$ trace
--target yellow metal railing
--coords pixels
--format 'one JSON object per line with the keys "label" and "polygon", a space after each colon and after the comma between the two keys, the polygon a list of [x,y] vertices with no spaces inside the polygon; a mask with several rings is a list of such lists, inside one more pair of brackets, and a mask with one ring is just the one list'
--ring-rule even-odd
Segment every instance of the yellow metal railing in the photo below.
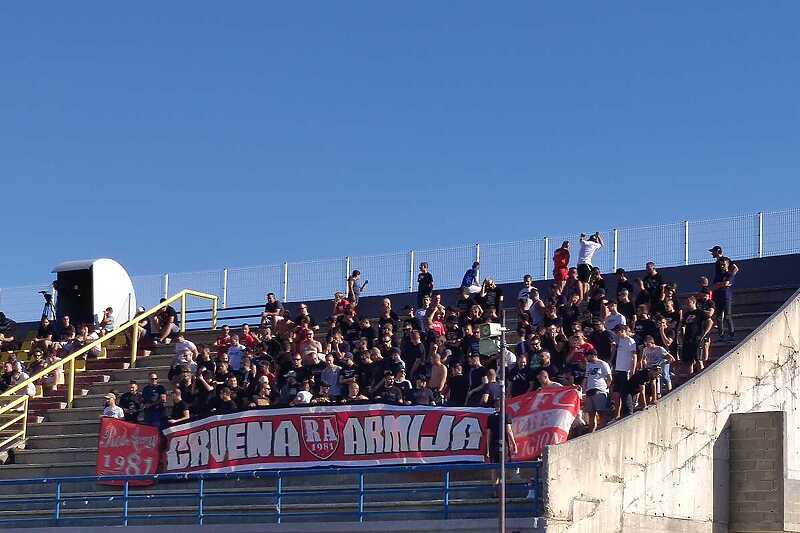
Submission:
{"label": "yellow metal railing", "polygon": [[[21,429],[6,438],[0,442],[0,450],[17,441],[24,441],[26,437],[28,412],[28,395],[23,395],[0,407],[0,415],[6,414],[22,403],[22,411],[16,410],[12,411],[12,418],[8,420],[0,426],[0,431],[3,431],[20,422],[22,422]],[[18,411],[19,415],[13,416]]]}
{"label": "yellow metal railing", "polygon": [[[103,343],[133,328],[133,333],[131,337],[131,353],[130,357],[131,369],[135,367],[138,349],[138,333],[135,327],[139,322],[155,314],[160,310],[180,299],[181,305],[180,331],[186,331],[187,297],[191,296],[212,301],[212,313],[211,317],[212,329],[216,329],[218,309],[218,296],[187,289],[185,289],[125,323],[99,338],[28,378],[22,382],[0,394],[0,398],[14,395],[25,389],[29,384],[34,383],[57,369],[67,367],[65,374],[65,382],[67,389],[66,399],[67,407],[72,407],[74,395],[76,364],[76,359],[96,348],[101,347]],[[0,409],[0,415],[4,412],[8,406]],[[27,399],[25,405],[25,414],[27,417]]]}

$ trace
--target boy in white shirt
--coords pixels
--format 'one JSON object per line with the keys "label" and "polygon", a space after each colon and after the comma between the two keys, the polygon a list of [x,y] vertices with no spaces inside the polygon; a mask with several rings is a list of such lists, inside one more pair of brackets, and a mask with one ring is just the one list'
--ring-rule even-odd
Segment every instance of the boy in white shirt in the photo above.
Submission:
{"label": "boy in white shirt", "polygon": [[610,366],[604,361],[598,358],[597,351],[592,349],[586,353],[587,360],[586,373],[584,380],[584,388],[586,396],[584,403],[584,408],[588,417],[587,421],[590,432],[594,432],[598,427],[598,422],[602,428],[604,421],[604,415],[609,411],[609,387],[612,381],[612,376]]}

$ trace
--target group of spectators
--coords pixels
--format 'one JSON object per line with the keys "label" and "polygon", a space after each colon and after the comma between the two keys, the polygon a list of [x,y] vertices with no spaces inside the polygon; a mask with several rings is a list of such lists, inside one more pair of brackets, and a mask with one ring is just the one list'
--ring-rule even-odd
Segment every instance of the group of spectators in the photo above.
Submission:
{"label": "group of spectators", "polygon": [[[94,323],[73,324],[69,316],[65,315],[56,322],[44,315],[41,320],[34,336],[31,340],[29,356],[26,361],[20,360],[14,350],[21,344],[12,335],[17,326],[0,312],[0,330],[4,330],[4,338],[9,340],[4,349],[11,350],[5,363],[3,373],[0,377],[0,393],[29,379],[29,375],[34,375],[80,349],[90,344],[114,329],[113,309],[108,307]],[[64,368],[57,368],[44,377],[40,382],[47,390],[55,391],[59,386],[64,384]],[[84,359],[91,355],[96,357],[102,350],[97,346],[89,350]],[[35,384],[29,384],[24,393],[34,397],[36,390]]]}
{"label": "group of spectators", "polygon": [[[554,282],[540,291],[527,274],[507,314],[504,291],[489,277],[480,282],[480,264],[476,261],[466,272],[456,299],[448,302],[436,288],[428,263],[420,263],[416,305],[395,311],[391,298],[384,298],[377,318],[359,314],[359,297],[366,284],[357,270],[347,279],[347,293],[336,293],[323,329],[303,303],[294,315],[270,292],[258,327],[243,324],[235,331],[225,325],[214,343],[196,345],[175,327],[177,313],[168,305],[152,319],[140,321],[138,333],[143,344],[173,344],[175,351],[166,387],[154,373],[141,391],[135,382],[125,394],[107,396],[107,414],[158,425],[173,424],[193,418],[257,407],[340,404],[378,401],[406,405],[496,406],[504,388],[511,397],[546,387],[576,385],[582,390],[585,416],[580,419],[589,431],[653,403],[672,386],[672,374],[678,371],[688,375],[704,367],[715,320],[720,337],[734,334],[731,316],[732,288],[738,268],[717,246],[710,250],[716,260],[713,280],[701,279],[699,288],[681,303],[676,285],[664,279],[654,263],[647,263],[644,277],[630,281],[622,268],[615,271],[614,295],[610,295],[601,271],[591,264],[594,253],[603,246],[602,235],[580,236],[576,265],[570,268],[570,242],[564,242],[554,255]],[[518,341],[492,356],[480,354],[480,324],[505,321],[516,322]],[[498,380],[500,360],[506,364],[506,388]]]}

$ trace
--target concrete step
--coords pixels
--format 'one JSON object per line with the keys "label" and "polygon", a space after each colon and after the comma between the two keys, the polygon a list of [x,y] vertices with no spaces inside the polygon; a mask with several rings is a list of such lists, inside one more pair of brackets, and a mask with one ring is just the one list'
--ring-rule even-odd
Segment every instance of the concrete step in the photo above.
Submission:
{"label": "concrete step", "polygon": [[[66,463],[58,463],[31,465],[32,464],[8,464],[0,466],[0,479],[24,479],[64,477],[73,476],[91,476],[95,475],[96,467],[95,457],[92,457],[88,462],[84,456],[82,462]],[[0,493],[6,494],[11,493],[19,493],[21,488],[12,486],[0,486]]]}
{"label": "concrete step", "polygon": [[94,447],[76,448],[40,449],[26,449],[15,452],[15,464],[22,465],[22,464],[43,465],[73,463],[90,460],[96,462],[97,452],[97,443],[95,440]]}
{"label": "concrete step", "polygon": [[62,422],[87,421],[93,421],[99,419],[103,411],[102,400],[100,400],[100,405],[87,407],[75,407],[68,409],[56,409],[44,411],[43,414],[47,422]]}
{"label": "concrete step", "polygon": [[99,419],[95,420],[84,420],[65,422],[44,422],[36,424],[28,424],[28,434],[31,436],[54,435],[83,434],[99,433]]}
{"label": "concrete step", "polygon": [[90,367],[90,371],[100,370],[117,369],[128,368],[130,364],[129,357],[124,358],[120,357],[118,358],[109,358],[105,360],[93,362]]}
{"label": "concrete step", "polygon": [[87,387],[93,384],[98,383],[110,381],[111,375],[105,370],[103,374],[99,371],[88,371],[76,376],[75,380],[76,384],[80,386]]}
{"label": "concrete step", "polygon": [[[165,379],[167,377],[170,367],[169,365],[165,366],[141,367],[137,366],[137,368],[122,369],[110,371],[111,375],[111,381],[121,381],[128,382],[132,380],[142,383],[142,386],[147,383],[150,373],[154,372],[158,373],[159,377]],[[127,385],[124,389],[127,390]]]}
{"label": "concrete step", "polygon": [[[102,395],[112,391],[121,394],[128,390],[130,383],[130,379],[126,379],[122,380],[118,380],[97,384],[92,386],[91,391],[92,395]],[[170,384],[167,379],[167,375],[168,369],[157,371],[160,379],[160,383],[168,389],[170,388]],[[147,375],[145,372],[145,379],[137,379],[140,385],[140,389],[144,387],[147,383],[146,379]]]}
{"label": "concrete step", "polygon": [[35,399],[29,400],[29,413],[32,412],[39,414],[46,411],[65,408],[67,404],[66,401],[42,399]]}
{"label": "concrete step", "polygon": [[68,448],[87,448],[96,447],[98,443],[98,433],[90,433],[89,434],[47,435],[31,436],[26,439],[26,450],[43,450],[45,449],[52,450]]}
{"label": "concrete step", "polygon": [[[104,404],[104,393],[98,393],[94,393],[84,396],[75,398],[73,403],[73,407],[80,408],[88,407],[101,408]],[[120,392],[128,390],[127,387],[121,391]]]}

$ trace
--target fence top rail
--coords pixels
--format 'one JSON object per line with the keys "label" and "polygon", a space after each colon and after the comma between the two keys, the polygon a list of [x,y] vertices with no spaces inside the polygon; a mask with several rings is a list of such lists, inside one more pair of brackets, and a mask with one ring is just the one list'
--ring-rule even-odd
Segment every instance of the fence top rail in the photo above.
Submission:
{"label": "fence top rail", "polygon": [[77,350],[68,356],[49,366],[13,387],[0,394],[0,397],[10,396],[26,388],[30,384],[34,383],[48,374],[58,369],[63,367],[85,353],[96,347],[100,347],[102,343],[124,332],[133,325],[151,316],[156,313],[161,309],[187,295],[212,300],[215,308],[218,300],[217,296],[188,289],[184,289],[171,297],[153,307],[144,313],[136,316],[132,319],[119,326],[112,331],[102,336],[96,340]]}
{"label": "fence top rail", "polygon": [[[440,464],[389,466],[306,468],[267,470],[256,470],[220,473],[167,473],[147,475],[81,476],[74,476],[16,479],[0,479],[0,486],[63,483],[74,483],[92,481],[178,481],[229,479],[236,480],[287,477],[300,477],[310,475],[323,475],[327,476],[363,474],[410,473],[427,472],[472,471],[495,470],[500,466],[494,463],[446,463]],[[541,461],[507,462],[505,468],[536,469],[542,465]]]}

